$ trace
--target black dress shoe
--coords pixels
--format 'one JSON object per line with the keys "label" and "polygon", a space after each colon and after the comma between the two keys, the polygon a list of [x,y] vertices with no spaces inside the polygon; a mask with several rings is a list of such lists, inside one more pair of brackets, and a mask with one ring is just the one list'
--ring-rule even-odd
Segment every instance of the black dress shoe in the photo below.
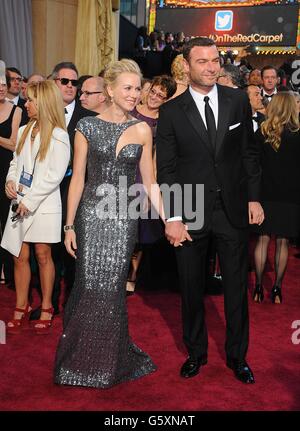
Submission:
{"label": "black dress shoe", "polygon": [[181,368],[180,373],[181,377],[186,378],[190,378],[195,376],[199,373],[201,365],[203,365],[207,364],[207,358],[205,357],[200,358],[196,359],[189,357],[185,362]]}
{"label": "black dress shoe", "polygon": [[245,360],[231,359],[227,359],[227,367],[233,370],[236,378],[242,382],[247,384],[251,384],[255,383],[253,372],[251,370],[249,366]]}

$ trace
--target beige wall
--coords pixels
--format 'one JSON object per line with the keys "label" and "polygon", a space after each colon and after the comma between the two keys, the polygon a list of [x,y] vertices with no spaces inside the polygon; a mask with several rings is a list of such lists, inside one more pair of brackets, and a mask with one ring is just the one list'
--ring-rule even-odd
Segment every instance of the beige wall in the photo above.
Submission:
{"label": "beige wall", "polygon": [[33,32],[34,71],[46,75],[50,74],[55,64],[64,61],[74,61],[75,57],[75,38],[77,15],[77,0],[32,0]]}

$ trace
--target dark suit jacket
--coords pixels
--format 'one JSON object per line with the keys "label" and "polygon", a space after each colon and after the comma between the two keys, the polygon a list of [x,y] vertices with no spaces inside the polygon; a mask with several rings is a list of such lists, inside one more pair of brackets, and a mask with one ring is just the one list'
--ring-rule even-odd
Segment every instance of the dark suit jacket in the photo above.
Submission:
{"label": "dark suit jacket", "polygon": [[69,135],[71,148],[73,153],[74,145],[75,131],[77,123],[82,118],[90,116],[94,116],[98,115],[97,112],[91,111],[86,109],[82,107],[80,101],[76,100],[74,111],[70,121],[67,127],[67,130]]}
{"label": "dark suit jacket", "polygon": [[261,124],[265,119],[265,115],[259,112],[257,112],[258,124],[261,125]]}
{"label": "dark suit jacket", "polygon": [[[216,196],[216,189],[220,188],[227,215],[232,224],[237,227],[246,227],[248,223],[248,201],[260,201],[260,185],[261,171],[259,161],[259,149],[255,143],[251,117],[251,108],[246,94],[240,90],[218,85],[218,117],[216,146],[215,153],[209,141],[206,128],[194,101],[190,93],[189,89],[181,95],[161,106],[158,123],[157,134],[157,161],[158,183],[171,185],[177,183],[183,188],[184,184],[191,184],[193,188],[192,197],[193,209],[196,209],[196,184],[204,184],[204,229],[211,218]],[[177,212],[171,200],[169,217],[180,215],[186,223],[187,221],[182,207],[181,213]],[[229,129],[229,126],[237,126]]]}
{"label": "dark suit jacket", "polygon": [[29,120],[29,119],[25,105],[26,102],[27,101],[19,97],[19,100],[17,106],[19,106],[21,108],[22,112],[20,127],[27,124]]}
{"label": "dark suit jacket", "polygon": [[[68,134],[69,134],[71,150],[71,166],[73,158],[74,150],[74,140],[75,136],[76,126],[79,120],[85,117],[95,116],[98,115],[97,112],[91,111],[86,109],[82,107],[80,101],[76,100],[74,111],[70,121],[67,127]],[[71,176],[69,176],[64,178],[60,185],[61,196],[62,202],[62,212],[63,222],[64,224],[66,219],[67,203],[67,197]]]}

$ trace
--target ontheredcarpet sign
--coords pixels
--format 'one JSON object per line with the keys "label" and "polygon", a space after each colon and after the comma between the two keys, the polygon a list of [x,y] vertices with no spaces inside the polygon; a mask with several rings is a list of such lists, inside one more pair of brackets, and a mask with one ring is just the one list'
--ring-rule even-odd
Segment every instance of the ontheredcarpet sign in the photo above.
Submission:
{"label": "ontheredcarpet sign", "polygon": [[268,45],[274,43],[281,44],[284,39],[283,33],[277,34],[270,34],[270,35],[254,33],[255,34],[244,35],[246,34],[238,34],[234,35],[226,34],[218,35],[220,34],[212,34],[208,36],[218,44],[224,44],[231,43],[229,44],[245,43],[264,44]]}
{"label": "ontheredcarpet sign", "polygon": [[156,11],[156,21],[155,26],[160,29],[166,31],[175,32],[179,29],[189,36],[209,36],[214,39],[216,43],[222,46],[242,46],[246,44],[250,44],[258,46],[296,46],[299,9],[299,4],[287,4],[285,5],[239,7],[225,8],[227,7],[214,8],[159,8]]}

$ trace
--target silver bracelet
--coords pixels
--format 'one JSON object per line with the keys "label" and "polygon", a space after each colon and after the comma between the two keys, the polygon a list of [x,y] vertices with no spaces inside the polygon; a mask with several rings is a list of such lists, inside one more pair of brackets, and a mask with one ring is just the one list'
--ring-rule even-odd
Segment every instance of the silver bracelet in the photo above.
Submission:
{"label": "silver bracelet", "polygon": [[66,232],[69,230],[71,230],[75,231],[75,226],[73,225],[64,225],[63,229],[65,233]]}

